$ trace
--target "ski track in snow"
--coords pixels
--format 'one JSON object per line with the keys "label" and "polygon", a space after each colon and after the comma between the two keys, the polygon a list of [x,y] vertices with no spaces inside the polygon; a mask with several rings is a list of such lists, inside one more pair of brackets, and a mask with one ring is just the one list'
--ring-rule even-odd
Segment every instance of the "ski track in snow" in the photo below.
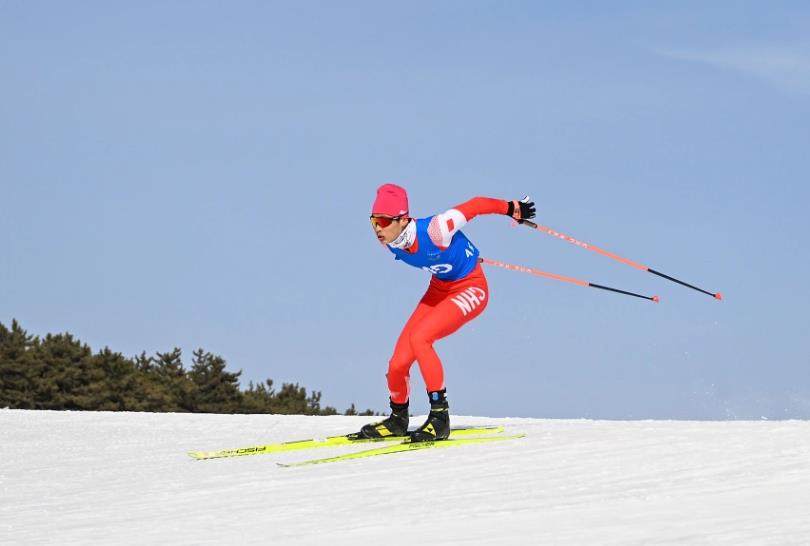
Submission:
{"label": "ski track in snow", "polygon": [[221,544],[270,542],[280,544],[409,544],[425,542],[451,544],[810,544],[810,421],[705,422],[677,421],[607,421],[453,417],[454,426],[503,424],[507,433],[526,432],[526,438],[505,442],[389,455],[375,458],[296,468],[280,468],[276,464],[369,448],[355,446],[196,462],[185,454],[190,449],[212,450],[340,434],[357,430],[369,417],[330,417],[70,412],[0,410],[0,544]]}

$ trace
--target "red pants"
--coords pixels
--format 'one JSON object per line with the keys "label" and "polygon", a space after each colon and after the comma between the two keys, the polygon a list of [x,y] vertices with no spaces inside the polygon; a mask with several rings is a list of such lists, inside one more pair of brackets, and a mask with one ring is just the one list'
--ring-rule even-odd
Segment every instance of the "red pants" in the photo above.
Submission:
{"label": "red pants", "polygon": [[391,400],[396,403],[405,403],[409,398],[410,367],[417,361],[428,392],[441,390],[445,388],[442,363],[433,347],[434,342],[451,334],[482,313],[488,302],[488,285],[480,264],[468,276],[457,281],[442,281],[433,277],[427,290],[404,327],[397,341],[393,355],[389,362],[387,377]]}

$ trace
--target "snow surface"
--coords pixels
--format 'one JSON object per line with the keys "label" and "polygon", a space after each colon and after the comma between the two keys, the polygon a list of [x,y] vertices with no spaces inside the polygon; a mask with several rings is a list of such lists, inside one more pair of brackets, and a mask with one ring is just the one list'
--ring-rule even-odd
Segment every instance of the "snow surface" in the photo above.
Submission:
{"label": "snow surface", "polygon": [[505,425],[508,433],[526,432],[528,437],[508,442],[422,451],[316,466],[283,469],[274,464],[346,452],[359,446],[196,462],[185,455],[188,449],[210,450],[346,433],[368,421],[363,417],[329,417],[69,412],[0,410],[0,544],[223,544],[268,542],[278,544],[665,544],[810,544],[810,421],[764,422],[606,421],[454,417],[454,425]]}

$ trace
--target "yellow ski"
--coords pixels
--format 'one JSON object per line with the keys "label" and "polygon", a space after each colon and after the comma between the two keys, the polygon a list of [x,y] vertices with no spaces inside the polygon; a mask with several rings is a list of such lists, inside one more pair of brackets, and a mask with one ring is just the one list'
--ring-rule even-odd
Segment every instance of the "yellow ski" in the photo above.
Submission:
{"label": "yellow ski", "polygon": [[521,438],[527,434],[510,435],[478,437],[442,440],[431,442],[414,442],[406,441],[393,445],[365,450],[337,456],[308,460],[288,464],[276,463],[282,467],[294,467],[336,462],[377,456],[431,448],[443,448],[482,443],[502,441]]}
{"label": "yellow ski", "polygon": [[[236,457],[264,454],[277,453],[317,448],[359,444],[396,441],[400,442],[407,437],[401,436],[393,436],[376,439],[357,439],[348,434],[343,436],[336,436],[319,439],[309,439],[223,450],[215,451],[191,451],[187,452],[190,457],[199,460]],[[503,433],[504,426],[484,426],[482,427],[464,427],[451,430],[451,438],[455,438],[474,435]]]}

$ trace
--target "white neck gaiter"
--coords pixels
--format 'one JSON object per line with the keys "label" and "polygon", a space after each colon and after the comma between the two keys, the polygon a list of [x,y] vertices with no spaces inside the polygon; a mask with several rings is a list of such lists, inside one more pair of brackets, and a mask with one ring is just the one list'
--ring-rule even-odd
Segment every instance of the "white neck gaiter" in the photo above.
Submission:
{"label": "white neck gaiter", "polygon": [[406,227],[402,232],[395,240],[388,244],[390,247],[402,250],[406,249],[413,245],[416,238],[416,220],[411,219]]}

